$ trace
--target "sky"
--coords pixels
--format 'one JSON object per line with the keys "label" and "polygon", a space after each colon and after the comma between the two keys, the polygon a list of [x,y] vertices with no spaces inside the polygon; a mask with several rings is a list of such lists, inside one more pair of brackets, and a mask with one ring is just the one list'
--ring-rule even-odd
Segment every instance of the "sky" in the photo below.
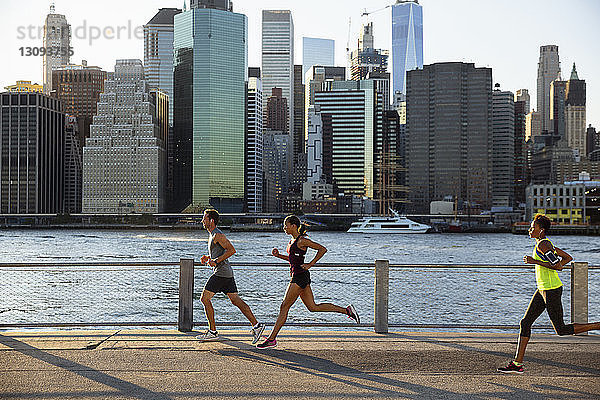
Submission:
{"label": "sky", "polygon": [[[499,83],[502,90],[515,91],[522,88],[529,89],[532,107],[536,107],[537,66],[540,45],[558,44],[563,79],[568,79],[574,61],[580,78],[587,82],[587,121],[598,129],[600,124],[600,0],[422,0],[424,25],[424,63],[458,61],[475,63],[477,67],[492,67],[494,83]],[[376,48],[390,49],[390,9],[385,7],[396,0],[233,0],[234,12],[247,14],[249,27],[249,66],[261,66],[261,9],[288,9],[292,11],[295,30],[295,64],[302,63],[302,36],[335,39],[336,65],[347,66],[346,46],[355,47],[361,23],[373,22]],[[77,37],[72,38],[73,56],[70,62],[79,63],[83,59],[106,70],[113,70],[116,58],[143,58],[143,36],[135,28],[145,25],[162,7],[183,7],[183,0],[104,0],[100,2],[87,0],[54,0],[56,13],[64,14]],[[21,55],[21,48],[42,46],[42,38],[37,32],[43,25],[51,0],[0,0],[0,26],[2,30],[0,53],[4,60],[0,64],[0,90],[19,79],[42,83],[42,57]],[[121,33],[120,39],[107,37],[93,38],[98,30],[112,32]],[[361,16],[365,10],[373,13],[368,16]]]}

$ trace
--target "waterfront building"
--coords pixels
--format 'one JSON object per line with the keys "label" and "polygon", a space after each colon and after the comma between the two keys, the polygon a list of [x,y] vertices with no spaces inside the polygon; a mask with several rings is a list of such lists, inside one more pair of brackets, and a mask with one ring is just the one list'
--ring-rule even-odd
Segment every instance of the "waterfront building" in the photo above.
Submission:
{"label": "waterfront building", "polygon": [[291,11],[287,10],[262,10],[262,70],[263,90],[265,105],[274,87],[281,88],[283,97],[287,99],[288,109],[288,124],[287,133],[293,132],[294,122],[293,108],[294,103],[294,26]]}
{"label": "waterfront building", "polygon": [[97,66],[88,66],[86,60],[82,60],[81,65],[66,65],[52,71],[52,95],[59,99],[63,104],[65,113],[77,117],[79,148],[82,149],[85,143],[85,139],[90,136],[90,126],[94,116],[97,112],[97,104],[101,94],[104,90],[104,83],[107,76],[107,73]]}
{"label": "waterfront building", "polygon": [[249,77],[248,83],[247,102],[247,120],[246,129],[245,164],[246,210],[250,213],[259,213],[263,211],[263,133],[264,129],[263,124],[263,103],[262,82],[260,77]]}
{"label": "waterfront building", "polygon": [[[335,65],[335,41],[331,39],[316,38],[308,37],[303,37],[303,52],[300,81],[305,84],[305,77],[308,69],[315,65],[327,66],[331,66]],[[294,78],[296,81],[297,77]]]}
{"label": "waterfront building", "polygon": [[570,148],[578,150],[580,155],[587,156],[586,141],[586,84],[585,80],[580,80],[574,63],[570,78],[566,83],[565,96],[565,124],[566,128],[565,133],[568,145]]}
{"label": "waterfront building", "polygon": [[492,207],[512,207],[514,204],[515,138],[515,117],[514,94],[509,91],[501,91],[497,83],[492,95],[492,136],[491,155]]}
{"label": "waterfront building", "polygon": [[164,211],[164,178],[165,152],[157,115],[155,100],[144,77],[143,66],[141,60],[117,60],[114,73],[110,73],[105,83],[105,91],[100,96],[97,113],[90,128],[90,135],[83,150],[83,189],[82,212],[87,213],[158,213]]}
{"label": "waterfront building", "polygon": [[59,213],[63,212],[64,196],[65,126],[65,115],[60,101],[41,93],[1,93],[0,101],[0,214],[34,214]]}
{"label": "waterfront building", "polygon": [[64,15],[55,13],[55,7],[53,3],[50,7],[50,11],[46,18],[44,26],[43,45],[44,49],[51,49],[51,51],[45,51],[43,55],[43,89],[44,93],[49,93],[52,89],[53,85],[52,81],[53,77],[52,71],[58,68],[69,64],[72,53],[71,42],[71,27],[68,23]]}
{"label": "waterfront building", "polygon": [[[332,182],[341,192],[374,198],[375,185],[375,156],[378,137],[382,131],[382,119],[383,107],[381,94],[377,92],[375,82],[371,80],[361,80],[359,81],[331,81],[329,90],[314,92],[314,105],[320,107],[323,127],[323,137],[331,135],[331,176]],[[327,159],[325,139],[324,137],[323,161]],[[323,172],[328,174],[324,165]]]}
{"label": "waterfront building", "polygon": [[524,109],[525,115],[529,113],[530,111],[530,97],[528,89],[518,89],[515,94],[515,100],[514,98],[515,103],[519,101],[525,102],[524,103]]}
{"label": "waterfront building", "polygon": [[36,83],[32,85],[31,81],[20,80],[15,82],[17,83],[14,85],[5,86],[5,89],[10,93],[38,93],[43,92],[43,86]]}
{"label": "waterfront building", "polygon": [[538,65],[537,82],[537,110],[540,114],[541,127],[541,131],[552,131],[553,127],[550,122],[551,117],[550,110],[550,85],[552,81],[556,80],[560,73],[560,66],[558,49],[558,45],[546,45],[540,47],[540,53]]}
{"label": "waterfront building", "polygon": [[[370,73],[386,73],[388,65],[388,53],[387,51],[374,48],[373,23],[371,22],[363,26],[358,41],[357,49],[351,52],[350,59],[350,75],[352,80],[365,80]],[[389,95],[388,100],[389,103]]]}
{"label": "waterfront building", "polygon": [[491,205],[491,161],[490,156],[492,141],[492,73],[491,68],[477,68],[471,63],[449,62],[426,65],[421,69],[409,71],[407,75],[407,105],[406,152],[407,184],[410,188],[409,197],[409,209],[414,212],[428,213],[430,202],[442,200],[447,196],[452,196],[460,201],[482,209],[488,209]]}
{"label": "waterfront building", "polygon": [[581,224],[586,221],[585,212],[585,185],[582,183],[570,183],[566,182],[559,184],[533,184],[528,186],[526,195],[527,201],[526,211],[528,220],[532,219],[535,214],[544,214],[554,222],[560,224]]}
{"label": "waterfront building", "polygon": [[191,205],[191,209],[200,211],[205,207],[213,207],[222,212],[242,212],[244,205],[244,144],[246,117],[247,47],[247,16],[232,12],[229,1],[220,1],[213,3],[209,1],[193,3],[191,9],[174,16],[174,197],[176,210],[183,210]]}
{"label": "waterfront building", "polygon": [[417,0],[397,0],[392,7],[391,17],[392,21],[392,77],[393,93],[401,93],[406,95],[406,77],[407,71],[423,68],[423,14],[422,7]]}

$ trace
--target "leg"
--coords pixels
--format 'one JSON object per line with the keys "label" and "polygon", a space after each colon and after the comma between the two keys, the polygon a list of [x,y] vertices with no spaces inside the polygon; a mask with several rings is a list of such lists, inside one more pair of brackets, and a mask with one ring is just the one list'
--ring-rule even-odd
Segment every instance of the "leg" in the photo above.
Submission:
{"label": "leg", "polygon": [[240,297],[237,293],[226,293],[233,305],[234,305],[240,309],[240,310],[249,321],[254,327],[258,322],[255,317],[250,308]]}
{"label": "leg", "polygon": [[300,291],[300,297],[302,301],[310,312],[333,312],[342,313],[346,315],[348,314],[346,309],[330,303],[324,303],[316,304],[314,300],[314,296],[310,284]]}
{"label": "leg", "polygon": [[274,340],[280,330],[283,326],[287,319],[288,313],[291,307],[295,302],[300,294],[302,289],[295,283],[289,283],[284,299],[280,306],[280,311],[278,317],[274,326],[268,338],[270,340]]}
{"label": "leg", "polygon": [[522,363],[527,345],[531,334],[531,327],[537,318],[542,314],[546,307],[544,299],[537,289],[531,300],[524,317],[520,322],[520,331],[517,351],[515,357],[515,362]]}
{"label": "leg", "polygon": [[590,330],[595,330],[600,329],[600,323],[574,324],[565,324],[564,322],[562,302],[562,287],[545,292],[546,296],[547,311],[553,326],[556,332],[559,336],[576,334],[586,332]]}
{"label": "leg", "polygon": [[201,301],[204,307],[205,312],[209,325],[209,330],[216,331],[216,325],[215,321],[214,310],[211,300],[215,293],[204,289],[201,296]]}

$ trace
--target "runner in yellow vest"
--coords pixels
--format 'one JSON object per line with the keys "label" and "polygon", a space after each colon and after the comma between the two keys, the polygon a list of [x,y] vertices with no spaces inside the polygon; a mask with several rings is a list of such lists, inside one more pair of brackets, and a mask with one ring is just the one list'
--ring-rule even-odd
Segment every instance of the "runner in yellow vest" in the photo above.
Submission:
{"label": "runner in yellow vest", "polygon": [[556,247],[546,236],[552,223],[546,216],[538,214],[531,223],[529,230],[529,236],[537,241],[532,256],[524,256],[523,261],[528,264],[535,264],[535,270],[537,289],[532,298],[524,317],[520,322],[520,335],[515,359],[506,366],[498,368],[498,372],[523,374],[524,369],[522,364],[526,347],[531,335],[531,327],[537,318],[546,310],[555,330],[558,335],[573,335],[591,330],[600,329],[600,322],[583,324],[565,324],[563,318],[563,309],[561,300],[562,292],[562,283],[558,276],[558,272],[573,259],[568,253]]}

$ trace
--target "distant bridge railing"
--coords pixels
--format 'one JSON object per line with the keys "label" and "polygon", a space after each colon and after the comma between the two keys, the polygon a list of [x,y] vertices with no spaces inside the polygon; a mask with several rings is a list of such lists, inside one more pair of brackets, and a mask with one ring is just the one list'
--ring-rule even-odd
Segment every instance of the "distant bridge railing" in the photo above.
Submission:
{"label": "distant bridge railing", "polygon": [[[211,273],[210,268],[195,263],[193,259],[182,259],[178,262],[7,263],[0,264],[0,329],[13,328],[140,326],[177,326],[180,331],[191,331],[193,327],[206,325],[200,297],[203,285]],[[518,323],[535,288],[532,266],[524,265],[389,264],[388,260],[379,260],[372,264],[321,263],[311,269],[312,286],[316,302],[330,302],[343,306],[353,302],[361,315],[361,328],[371,328],[380,333],[387,333],[389,328],[443,329],[518,329]],[[237,263],[232,263],[240,296],[249,304],[259,321],[272,324],[276,318],[289,278],[288,265],[281,263]],[[574,322],[585,323],[588,317],[588,280],[591,275],[595,284],[600,275],[600,267],[577,262],[567,266],[571,273],[561,273],[565,288],[565,313]],[[287,326],[318,327],[354,327],[358,326],[340,315],[309,312],[299,302],[290,311]],[[241,313],[222,295],[217,294],[214,301],[218,326],[247,326]],[[535,327],[541,329],[551,329],[547,323]]]}

